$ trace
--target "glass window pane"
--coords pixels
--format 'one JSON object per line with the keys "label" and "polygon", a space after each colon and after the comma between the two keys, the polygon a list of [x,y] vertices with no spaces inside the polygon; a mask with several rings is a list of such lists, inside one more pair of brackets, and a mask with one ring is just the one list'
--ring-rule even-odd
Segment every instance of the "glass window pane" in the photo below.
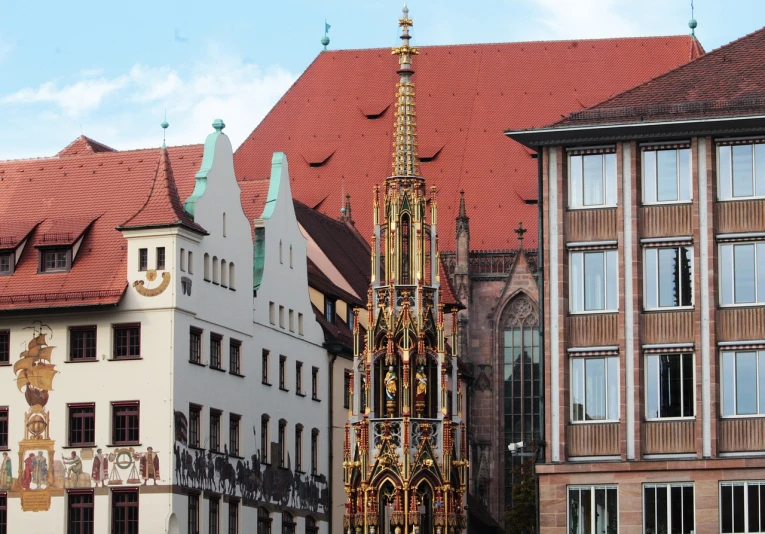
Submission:
{"label": "glass window pane", "polygon": [[595,496],[595,512],[594,510],[595,527],[594,532],[607,532],[606,523],[607,525],[606,502],[606,492],[605,488],[597,488],[594,490]]}
{"label": "glass window pane", "polygon": [[748,512],[748,524],[749,532],[760,532],[760,485],[758,484],[749,484],[747,488]]}
{"label": "glass window pane", "polygon": [[583,253],[573,253],[571,256],[571,269],[570,282],[571,304],[570,302],[571,311],[576,312],[584,311],[582,280],[583,270]]}
{"label": "glass window pane", "polygon": [[689,534],[695,532],[695,521],[694,498],[694,486],[686,486],[682,488],[683,492],[683,528],[682,532]]}
{"label": "glass window pane", "polygon": [[606,193],[605,202],[608,205],[617,205],[616,190],[617,185],[616,160],[616,154],[604,154],[605,164],[605,189]]}
{"label": "glass window pane", "polygon": [[645,516],[644,520],[645,524],[645,532],[657,532],[656,517],[657,513],[656,506],[656,487],[645,486],[644,491],[644,496]]}
{"label": "glass window pane", "polygon": [[643,198],[645,204],[656,203],[656,151],[643,151]]}
{"label": "glass window pane", "polygon": [[758,243],[756,246],[757,279],[757,302],[761,303],[765,303],[765,243]]}
{"label": "glass window pane", "polygon": [[669,533],[667,511],[668,513],[668,487],[656,487],[656,533],[664,532],[665,533]]}
{"label": "glass window pane", "polygon": [[720,248],[720,278],[721,304],[733,304],[733,245],[722,245]]}
{"label": "glass window pane", "polygon": [[718,150],[719,157],[718,168],[719,199],[728,199],[732,197],[730,168],[731,164],[731,146],[721,146]]}
{"label": "glass window pane", "polygon": [[755,194],[758,196],[765,196],[765,144],[754,144],[755,158]]}
{"label": "glass window pane", "polygon": [[584,359],[580,358],[572,359],[572,417],[574,421],[584,421]]}
{"label": "glass window pane", "polygon": [[593,531],[592,510],[592,490],[588,488],[581,491],[581,520],[580,518],[581,531],[583,534],[587,533],[588,534]]}
{"label": "glass window pane", "polygon": [[618,261],[617,250],[610,250],[605,252],[606,268],[606,310],[618,310],[618,267],[617,263]]}
{"label": "glass window pane", "polygon": [[568,492],[569,498],[569,507],[568,511],[570,532],[573,534],[577,534],[583,531],[580,522],[580,490],[577,488],[570,488]]}
{"label": "glass window pane", "polygon": [[692,247],[681,247],[680,250],[680,293],[681,297],[680,301],[680,305],[685,306],[691,306],[693,302],[693,252]]}
{"label": "glass window pane", "polygon": [[660,364],[659,368],[660,378],[660,417],[680,417],[682,413],[681,380],[681,374],[680,357],[676,355],[660,355],[659,360]]}
{"label": "glass window pane", "polygon": [[733,532],[745,532],[744,500],[744,487],[741,483],[733,486],[733,500],[734,504],[733,525]]}
{"label": "glass window pane", "polygon": [[759,488],[759,504],[760,522],[760,526],[761,530],[765,529],[765,484],[758,484]]}
{"label": "glass window pane", "polygon": [[603,155],[601,154],[583,156],[583,204],[587,206],[604,205],[603,165]]}
{"label": "glass window pane", "polygon": [[739,352],[736,356],[736,413],[740,415],[753,414],[757,413],[757,387],[756,352]]}
{"label": "glass window pane", "polygon": [[603,532],[618,532],[618,511],[617,488],[609,488],[606,490],[607,504],[607,514],[608,518],[607,529]]}
{"label": "glass window pane", "polygon": [[657,201],[674,201],[678,200],[677,176],[678,175],[677,160],[677,150],[662,150],[657,152]]}
{"label": "glass window pane", "polygon": [[582,207],[582,156],[571,156],[570,160],[569,173],[570,178],[569,182],[570,192],[570,203],[571,207]]}
{"label": "glass window pane", "polygon": [[753,245],[734,245],[734,271],[735,303],[754,303],[756,294],[755,290],[754,255],[755,250]]}
{"label": "glass window pane", "polygon": [[658,253],[659,273],[659,305],[662,307],[675,307],[679,305],[679,276],[678,253],[676,248],[668,248],[666,249],[659,249]]}
{"label": "glass window pane", "polygon": [[670,518],[671,532],[684,533],[683,526],[683,488],[675,486],[676,487],[669,486],[670,500]]}
{"label": "glass window pane", "polygon": [[593,253],[584,253],[584,290],[585,310],[603,310],[605,303],[605,297],[604,293],[605,285],[604,252],[597,252]]}
{"label": "glass window pane", "polygon": [[596,359],[587,359],[585,363],[586,378],[585,387],[585,405],[586,409],[585,420],[601,420],[605,419],[605,359],[598,358]]}
{"label": "glass window pane", "polygon": [[659,357],[655,355],[646,356],[646,406],[646,415],[648,419],[659,418],[658,398],[659,384]]}
{"label": "glass window pane", "polygon": [[691,160],[691,149],[678,149],[679,185],[679,200],[683,201],[690,200],[692,196]]}
{"label": "glass window pane", "polygon": [[[618,364],[618,358],[614,357],[609,357],[607,361],[607,418],[610,420],[619,420],[619,387]],[[763,352],[763,357],[765,360],[765,352]]]}
{"label": "glass window pane", "polygon": [[733,512],[732,489],[731,485],[724,485],[720,487],[721,503],[721,534],[733,533]]}
{"label": "glass window pane", "polygon": [[656,308],[658,304],[657,296],[658,288],[657,265],[657,248],[650,248],[645,250],[644,278],[645,284],[645,307],[648,309]]}
{"label": "glass window pane", "polygon": [[682,393],[683,401],[682,416],[687,417],[693,416],[695,412],[695,408],[694,401],[695,397],[693,359],[693,354],[684,354],[681,356],[682,360]]}
{"label": "glass window pane", "polygon": [[765,351],[758,351],[758,371],[759,393],[759,397],[758,414],[762,414],[765,413]]}
{"label": "glass window pane", "polygon": [[752,196],[754,192],[753,187],[752,150],[752,145],[738,145],[732,147],[733,175],[733,197],[739,197]]}
{"label": "glass window pane", "polygon": [[723,377],[722,390],[723,395],[722,410],[724,416],[735,415],[735,353],[731,352],[722,352],[722,373]]}

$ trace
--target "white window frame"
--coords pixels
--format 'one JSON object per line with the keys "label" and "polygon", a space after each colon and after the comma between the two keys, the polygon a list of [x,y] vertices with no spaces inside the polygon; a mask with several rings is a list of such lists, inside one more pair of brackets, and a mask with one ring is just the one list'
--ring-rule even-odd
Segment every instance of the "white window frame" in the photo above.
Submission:
{"label": "white window frame", "polygon": [[[568,165],[568,209],[570,210],[616,208],[618,204],[618,172],[616,158],[616,153],[613,151],[606,150],[601,152],[595,152],[591,154],[568,154]],[[584,157],[599,156],[603,158],[603,169],[602,186],[603,204],[584,205]],[[580,195],[582,200],[581,205],[574,205],[572,192],[574,191],[571,169],[572,169],[572,158],[581,156],[581,184],[582,190]],[[614,159],[613,193],[614,197],[614,203],[608,203],[608,194],[609,188],[607,185],[607,171],[606,158],[611,155]]]}
{"label": "white window frame", "polygon": [[[755,531],[749,530],[749,507],[748,490],[749,486],[754,485],[760,486],[760,493],[765,492],[765,480],[748,480],[746,481],[722,481],[719,483],[718,500],[718,507],[720,520],[719,531],[723,534],[733,534],[733,532],[743,532],[744,534],[759,533],[765,532],[765,523],[761,524],[760,530]],[[722,490],[726,486],[742,486],[744,489],[743,510],[744,516],[744,531],[723,531],[722,518],[723,517],[722,510],[723,501]],[[731,513],[735,512],[732,508]],[[762,512],[759,513],[761,517]]]}
{"label": "white window frame", "polygon": [[695,512],[696,508],[696,499],[695,484],[691,482],[679,482],[675,483],[672,482],[668,483],[646,483],[642,485],[641,492],[643,523],[643,532],[646,532],[646,518],[647,520],[645,493],[646,488],[665,488],[668,494],[667,497],[667,524],[671,526],[671,506],[669,493],[672,487],[691,487],[693,490],[693,504],[694,528],[692,532],[698,531],[696,523],[696,516]]}
{"label": "white window frame", "polygon": [[[646,397],[644,405],[645,415],[646,421],[659,421],[663,422],[681,420],[695,420],[696,416],[695,412],[697,399],[696,390],[696,355],[692,350],[685,352],[657,353],[648,354],[644,354],[644,360],[650,357],[673,356],[682,357],[683,355],[690,354],[692,359],[692,374],[693,384],[692,388],[693,400],[693,415],[689,415],[677,417],[651,417],[648,413],[648,402]],[[649,367],[646,360],[643,364],[644,370],[644,378],[645,382],[644,391],[646,396],[648,395]],[[660,384],[657,384],[657,393],[661,398]],[[682,394],[682,384],[681,386],[681,396]]]}
{"label": "white window frame", "polygon": [[[619,311],[619,265],[618,250],[614,248],[608,248],[604,249],[584,250],[573,250],[569,252],[569,312],[571,315],[586,314],[614,313]],[[572,267],[574,255],[579,254],[585,255],[589,253],[602,253],[604,260],[604,309],[600,310],[573,310],[574,300],[573,296],[574,286],[574,275]],[[608,291],[608,285],[606,255],[608,253],[614,253],[616,256],[615,290],[616,296],[616,306],[613,310],[607,307],[610,294]],[[584,281],[585,277],[584,259],[583,257],[582,264],[581,280],[575,283],[580,284],[582,297],[582,306],[584,307],[586,298]]]}
{"label": "white window frame", "polygon": [[[718,189],[717,200],[723,202],[759,199],[764,199],[765,195],[761,194],[757,195],[757,186],[756,177],[757,173],[756,152],[756,146],[761,145],[765,145],[763,142],[742,142],[744,143],[734,144],[721,143],[716,146],[717,168],[717,187]],[[733,196],[733,190],[734,185],[733,180],[733,148],[736,146],[752,146],[752,185],[753,195],[749,196]],[[729,149],[730,153],[728,174],[729,178],[729,188],[731,193],[731,197],[722,197],[723,188],[721,167],[723,158],[721,156],[721,149]]]}
{"label": "white window frame", "polygon": [[[749,349],[743,349],[729,350],[719,349],[720,359],[719,363],[720,375],[720,417],[726,419],[744,419],[761,418],[765,417],[765,406],[759,406],[760,402],[760,382],[759,378],[760,372],[765,373],[765,369],[760,371],[759,353],[765,353],[765,349],[759,348],[753,348]],[[736,413],[738,409],[737,400],[737,389],[738,387],[734,370],[734,390],[733,394],[734,404],[734,414],[725,415],[725,397],[724,360],[725,354],[733,353],[735,358],[738,353],[753,352],[754,351],[757,368],[757,380],[756,378],[757,389],[756,396],[758,404],[758,412],[753,414],[740,414]]]}
{"label": "white window frame", "polygon": [[[695,278],[694,247],[690,244],[686,245],[660,246],[643,246],[643,309],[646,311],[691,310],[695,308]],[[691,278],[691,305],[667,306],[660,306],[660,292],[659,275],[660,271],[658,257],[658,250],[674,249],[678,251],[678,257],[680,248],[690,248]],[[648,307],[648,292],[646,271],[648,264],[646,257],[647,253],[653,250],[657,250],[656,273],[656,298],[657,306],[653,307]]]}
{"label": "white window frame", "polygon": [[[570,387],[569,393],[570,399],[570,416],[569,420],[571,424],[595,424],[619,422],[620,403],[620,367],[619,356],[615,354],[610,355],[596,356],[578,356],[572,355],[569,359]],[[605,382],[604,386],[606,419],[602,419],[586,420],[588,419],[575,420],[574,415],[573,393],[574,389],[573,384],[574,376],[574,372],[573,368],[575,360],[585,360],[584,372],[585,376],[585,383],[583,389],[586,392],[586,361],[598,359],[608,360],[610,358],[615,359],[617,364],[616,402],[617,414],[617,419],[608,419],[608,409],[609,401],[608,392],[609,388],[608,379],[608,361],[605,362]],[[586,414],[586,393],[585,398],[584,410]]]}
{"label": "white window frame", "polygon": [[[740,307],[765,306],[765,300],[761,302],[756,300],[757,296],[760,291],[758,287],[758,265],[757,250],[760,246],[765,247],[765,240],[752,240],[754,241],[732,242],[723,242],[718,244],[718,276],[719,280],[718,289],[719,294],[718,299],[720,307]],[[722,253],[723,247],[728,246],[734,247],[734,251],[732,255],[732,265],[730,266],[731,292],[735,302],[735,246],[750,245],[754,246],[754,265],[753,265],[755,289],[755,302],[742,302],[723,303],[723,264],[724,259]]]}
{"label": "white window frame", "polygon": [[[642,196],[642,204],[645,206],[678,204],[689,204],[693,202],[693,169],[692,152],[690,147],[679,146],[675,148],[654,149],[646,148],[641,150]],[[689,199],[668,200],[668,201],[658,200],[658,153],[673,151],[676,153],[676,184],[679,198],[681,194],[680,151],[683,150],[688,150],[688,183]],[[646,154],[650,152],[655,154],[653,183],[649,184],[646,180],[646,169],[648,165],[646,162]],[[647,200],[646,193],[650,186],[653,191],[655,200],[651,201]]]}
{"label": "white window frame", "polygon": [[[572,490],[589,490],[591,494],[590,502],[592,507],[590,517],[594,519],[596,516],[594,508],[596,500],[594,493],[597,490],[616,490],[616,513],[617,521],[619,521],[620,512],[619,507],[619,494],[618,485],[571,485],[566,487],[566,506],[567,524],[566,531],[570,533],[572,528],[571,521],[571,513],[569,492]],[[586,527],[581,524],[578,530],[579,532],[595,534],[594,525],[591,524]],[[608,502],[606,499],[606,510],[608,506]],[[615,526],[618,528],[618,524]]]}

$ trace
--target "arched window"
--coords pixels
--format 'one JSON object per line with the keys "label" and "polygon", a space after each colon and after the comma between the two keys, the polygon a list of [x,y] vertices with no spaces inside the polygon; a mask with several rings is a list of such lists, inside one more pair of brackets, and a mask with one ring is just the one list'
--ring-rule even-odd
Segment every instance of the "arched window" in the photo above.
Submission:
{"label": "arched window", "polygon": [[208,253],[204,253],[204,280],[209,281],[211,280],[210,263],[210,258]]}
{"label": "arched window", "polygon": [[293,515],[286,511],[285,510],[282,514],[282,534],[295,534],[296,530],[296,526]]}
{"label": "arched window", "polygon": [[280,239],[279,246],[279,261],[281,265],[283,262],[283,245],[281,240]]}
{"label": "arched window", "polygon": [[[511,302],[504,313],[504,321],[502,337],[504,360],[504,407],[505,446],[522,441],[527,443],[540,441],[541,411],[539,321],[535,305],[526,295],[520,295]],[[511,489],[517,468],[525,458],[514,455],[508,457],[505,466],[505,494],[506,504],[510,504],[512,495]]]}
{"label": "arched window", "polygon": [[261,418],[261,433],[260,462],[268,464],[269,462],[269,426],[270,418],[268,414],[263,414]]}
{"label": "arched window", "polygon": [[279,419],[278,434],[279,456],[278,463],[279,467],[287,467],[287,444],[286,431],[287,421],[283,419]]}
{"label": "arched window", "polygon": [[257,534],[271,534],[271,525],[272,519],[270,518],[270,514],[267,508],[263,507],[259,507],[257,517]]}
{"label": "arched window", "polygon": [[189,251],[188,252],[188,272],[189,274],[193,274],[193,252]]}
{"label": "arched window", "polygon": [[386,364],[385,357],[380,357],[375,361],[373,380],[374,388],[370,390],[374,392],[373,407],[375,413],[375,417],[379,418],[388,417],[400,417],[402,406],[401,389],[402,391],[403,370],[400,358],[396,357],[393,364]]}
{"label": "arched window", "polygon": [[316,524],[316,519],[311,516],[307,516],[305,520],[305,528],[306,534],[318,534],[318,528]]}
{"label": "arched window", "polygon": [[410,284],[410,219],[409,215],[406,213],[401,216],[400,232],[401,238],[401,250],[400,254],[401,264],[401,284]]}
{"label": "arched window", "polygon": [[228,283],[227,284],[228,274],[228,267],[227,263],[225,259],[221,259],[221,286],[223,287],[227,287]]}
{"label": "arched window", "polygon": [[414,411],[415,417],[432,418],[436,418],[439,407],[438,398],[438,368],[435,360],[428,355],[424,364],[420,363],[416,365],[412,364],[412,370],[410,373],[410,390],[412,393],[412,401],[411,405]]}
{"label": "arched window", "polygon": [[215,283],[219,283],[220,281],[220,265],[217,256],[213,256],[212,261],[212,267],[213,271],[212,282]]}
{"label": "arched window", "polygon": [[222,233],[223,237],[226,237],[227,229],[226,213],[224,212],[222,216]]}
{"label": "arched window", "polygon": [[311,475],[318,475],[319,471],[319,430],[315,428],[312,429],[311,442]]}
{"label": "arched window", "polygon": [[295,427],[295,471],[303,473],[302,456],[302,433],[304,428],[302,424],[297,424]]}
{"label": "arched window", "polygon": [[229,287],[232,290],[236,288],[235,281],[235,266],[233,262],[229,264],[229,277],[228,281]]}
{"label": "arched window", "polygon": [[384,484],[380,487],[377,499],[379,509],[378,514],[378,525],[380,525],[380,532],[386,533],[393,532],[393,526],[391,522],[392,515],[396,492],[396,489],[390,480],[386,480]]}

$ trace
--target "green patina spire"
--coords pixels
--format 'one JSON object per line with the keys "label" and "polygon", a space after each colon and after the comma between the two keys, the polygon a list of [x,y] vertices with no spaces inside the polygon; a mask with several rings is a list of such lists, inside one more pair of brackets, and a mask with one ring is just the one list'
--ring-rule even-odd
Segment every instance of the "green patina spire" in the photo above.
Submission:
{"label": "green patina spire", "polygon": [[166,110],[165,113],[165,118],[161,124],[160,126],[162,127],[163,131],[163,139],[162,148],[166,148],[166,130],[169,126],[169,123],[167,122],[166,115]]}
{"label": "green patina spire", "polygon": [[321,39],[321,43],[323,46],[325,52],[327,49],[327,47],[330,42],[330,40],[328,36],[328,32],[331,26],[327,23],[326,18],[325,20],[325,33],[323,37]]}
{"label": "green patina spire", "polygon": [[191,195],[186,200],[184,204],[184,210],[194,218],[196,201],[204,194],[207,184],[207,176],[212,167],[214,158],[216,142],[219,136],[223,135],[222,130],[225,126],[224,121],[217,117],[212,124],[215,131],[207,136],[204,147],[203,159],[199,170],[195,176],[196,180],[194,189]]}
{"label": "green patina spire", "polygon": [[688,23],[688,25],[691,30],[691,36],[695,37],[695,30],[698,24],[695,18],[694,17],[694,9],[693,0],[691,0],[691,18]]}

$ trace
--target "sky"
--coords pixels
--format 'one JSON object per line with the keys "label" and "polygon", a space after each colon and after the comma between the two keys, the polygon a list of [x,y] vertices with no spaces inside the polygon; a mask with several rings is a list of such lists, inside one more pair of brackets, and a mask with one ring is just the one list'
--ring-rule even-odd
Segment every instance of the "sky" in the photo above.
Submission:
{"label": "sky", "polygon": [[[166,112],[170,126],[166,133],[168,145],[202,143],[216,116],[223,119],[235,148],[239,145],[320,52],[325,20],[329,23],[330,50],[397,46],[402,0],[266,0],[202,2],[187,0],[108,2],[87,0],[18,2],[0,0],[0,159],[52,156],[82,134],[118,149],[158,147],[162,142],[161,124]],[[691,0],[409,0],[410,17],[414,19],[413,44],[417,46],[470,43],[687,34]],[[696,35],[707,52],[760,28],[765,20],[765,0],[695,0]]]}

